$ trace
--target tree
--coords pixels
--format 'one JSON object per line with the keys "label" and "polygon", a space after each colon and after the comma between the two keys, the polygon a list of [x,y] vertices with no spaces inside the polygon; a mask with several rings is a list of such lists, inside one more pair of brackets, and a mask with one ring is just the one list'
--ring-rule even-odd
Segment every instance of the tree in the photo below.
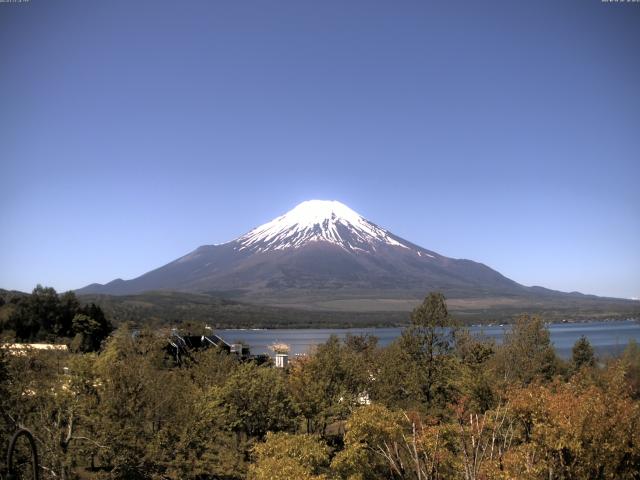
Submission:
{"label": "tree", "polygon": [[36,441],[41,467],[46,474],[41,477],[65,479],[71,477],[73,468],[79,464],[86,464],[91,452],[95,452],[98,447],[96,431],[94,425],[97,396],[93,371],[94,357],[89,355],[81,356],[70,355],[65,351],[43,351],[27,349],[16,355],[10,355],[7,362],[8,380],[2,401],[4,410],[12,425],[8,431],[18,428],[26,428],[31,431]]}
{"label": "tree", "polygon": [[497,394],[494,388],[488,367],[489,362],[495,354],[496,346],[493,340],[472,335],[467,329],[458,331],[456,338],[456,354],[460,362],[460,376],[461,390],[468,399],[475,412],[482,413],[492,408],[496,405]]}
{"label": "tree", "polygon": [[548,381],[559,372],[559,362],[552,344],[551,344],[549,332],[540,316],[520,315],[511,329],[505,333],[503,345],[498,349],[495,359],[496,370],[504,382],[517,382],[521,384],[531,383],[537,377]]}
{"label": "tree", "polygon": [[369,345],[363,348],[359,340],[350,340],[347,346],[343,345],[336,336],[331,336],[325,344],[319,345],[314,355],[293,361],[288,384],[297,408],[306,420],[308,433],[324,433],[328,423],[345,419],[360,402],[363,396],[369,393],[369,387],[371,383],[370,364],[366,359],[368,350],[375,347]]}
{"label": "tree", "polygon": [[572,349],[572,361],[574,370],[576,371],[583,367],[593,367],[595,364],[594,350],[589,341],[583,334],[575,343]]}
{"label": "tree", "polygon": [[76,334],[71,343],[71,350],[75,352],[94,352],[99,350],[104,339],[108,336],[112,329],[111,325],[106,319],[101,309],[93,304],[79,311],[89,311],[95,318],[83,313],[76,313],[72,321],[72,332]]}
{"label": "tree", "polygon": [[22,341],[29,341],[38,338],[42,329],[42,325],[37,314],[33,310],[30,297],[21,297],[16,299],[14,306],[10,311],[8,319],[5,326],[5,329],[13,331],[17,340]]}
{"label": "tree", "polygon": [[157,438],[165,438],[166,429],[176,430],[178,425],[182,425],[187,415],[185,408],[193,406],[188,374],[177,369],[168,368],[164,348],[167,339],[150,331],[132,332],[126,324],[110,337],[96,363],[96,372],[99,379],[100,402],[97,408],[97,416],[100,420],[101,444],[109,446],[101,454],[100,461],[110,467],[114,478],[144,478],[167,458],[154,442]]}
{"label": "tree", "polygon": [[416,375],[417,369],[414,364],[414,360],[404,346],[402,340],[396,340],[385,348],[378,351],[372,362],[374,371],[372,380],[369,388],[372,401],[380,403],[389,408],[411,408],[420,404],[421,392],[421,386]]}
{"label": "tree", "polygon": [[624,369],[624,376],[629,389],[630,397],[636,400],[640,400],[640,345],[635,339],[631,339],[623,352],[621,356],[620,361]]}
{"label": "tree", "polygon": [[401,413],[390,410],[381,405],[372,404],[358,409],[351,415],[346,424],[346,433],[344,439],[344,449],[336,454],[332,462],[332,469],[338,473],[342,478],[358,478],[364,480],[387,477],[392,478],[392,467],[386,455],[388,445],[391,450],[395,450],[395,446],[402,444],[404,421]]}
{"label": "tree", "polygon": [[283,432],[276,433],[268,432],[265,441],[254,446],[252,452],[255,462],[249,467],[248,480],[288,480],[292,479],[307,480],[321,480],[327,478],[323,473],[328,469],[329,461],[329,450],[327,446],[318,436],[306,434],[291,434]]}
{"label": "tree", "polygon": [[254,437],[261,438],[269,431],[287,430],[293,428],[295,415],[291,398],[285,384],[283,372],[279,369],[275,369],[268,366],[259,366],[252,362],[239,365],[222,386],[212,388],[211,399],[218,408],[220,414],[219,421],[226,429],[243,434],[247,437]]}
{"label": "tree", "polygon": [[78,313],[81,308],[81,306],[74,292],[68,291],[61,295],[59,301],[59,322],[55,332],[54,333],[58,336],[63,336],[68,337],[73,336],[73,324],[72,324],[74,316]]}
{"label": "tree", "polygon": [[420,400],[429,408],[442,408],[453,399],[457,390],[453,382],[456,377],[456,362],[452,355],[456,330],[455,325],[448,313],[445,298],[442,294],[432,292],[425,299],[422,304],[415,308],[411,316],[411,324],[402,334],[400,345],[405,349],[412,360],[413,376],[419,387]]}
{"label": "tree", "polygon": [[640,462],[640,405],[625,394],[623,371],[615,371],[603,389],[592,384],[585,387],[578,384],[557,382],[546,385],[532,385],[511,391],[509,405],[515,428],[513,446],[504,456],[503,465],[507,478],[610,479],[636,479]]}
{"label": "tree", "polygon": [[73,467],[81,462],[87,464],[87,459],[106,447],[98,442],[98,434],[95,427],[93,412],[97,405],[98,399],[93,372],[93,356],[71,356],[67,362],[67,373],[62,376],[55,376],[55,381],[49,388],[40,390],[34,396],[36,410],[31,420],[38,442],[41,446],[41,456],[49,462],[51,471],[57,471],[60,479],[64,480],[71,477]]}
{"label": "tree", "polygon": [[29,299],[29,312],[32,318],[39,322],[43,331],[47,333],[55,333],[61,329],[60,300],[54,288],[37,285],[34,289]]}
{"label": "tree", "polygon": [[342,478],[365,480],[372,480],[381,478],[394,479],[416,478],[425,480],[447,478],[453,473],[455,458],[451,453],[449,427],[440,425],[435,422],[424,422],[420,415],[390,410],[381,405],[372,404],[358,409],[348,418],[344,440],[344,449],[336,454],[332,461],[332,469]]}
{"label": "tree", "polygon": [[145,451],[148,462],[153,462],[153,468],[161,473],[162,478],[177,479],[220,477],[224,478],[242,475],[246,469],[247,445],[239,435],[228,429],[223,419],[223,411],[220,406],[218,395],[219,391],[239,365],[237,357],[217,349],[209,349],[196,352],[178,368],[171,369],[173,384],[164,392],[164,396],[178,398],[175,403],[168,397],[166,401],[173,411],[162,414],[164,418]]}
{"label": "tree", "polygon": [[369,334],[359,335],[355,335],[348,333],[344,340],[345,347],[351,352],[366,356],[368,360],[374,355],[378,344],[378,338]]}
{"label": "tree", "polygon": [[71,350],[75,352],[87,352],[95,350],[94,346],[96,342],[96,338],[100,328],[100,325],[94,320],[88,316],[83,314],[76,314],[73,318],[72,324],[73,326],[73,330],[76,334],[70,346]]}
{"label": "tree", "polygon": [[461,468],[464,480],[475,480],[489,478],[498,478],[500,463],[505,453],[510,447],[513,435],[513,420],[509,415],[508,406],[498,404],[494,410],[489,410],[481,414],[468,410],[466,403],[462,401],[456,405],[456,420],[459,428],[455,450],[461,452]]}
{"label": "tree", "polygon": [[[97,351],[100,347],[104,339],[113,331],[113,327],[110,321],[106,317],[102,309],[94,303],[91,303],[80,307],[76,313],[85,315],[92,319],[97,325],[90,329],[90,340],[89,344],[92,349],[91,351]],[[74,333],[78,333],[75,329]]]}
{"label": "tree", "polygon": [[229,430],[221,419],[221,409],[215,388],[204,392],[194,390],[187,403],[187,413],[178,425],[169,425],[153,438],[153,448],[158,451],[153,456],[166,466],[163,477],[179,480],[190,478],[226,478],[243,475],[246,471],[247,443],[241,439],[239,435]]}

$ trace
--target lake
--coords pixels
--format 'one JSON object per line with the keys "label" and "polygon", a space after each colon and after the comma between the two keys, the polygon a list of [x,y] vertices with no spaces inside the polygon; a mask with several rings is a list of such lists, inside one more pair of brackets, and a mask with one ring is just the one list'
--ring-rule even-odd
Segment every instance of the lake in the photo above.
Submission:
{"label": "lake", "polygon": [[[369,334],[378,337],[380,346],[386,346],[400,335],[402,328],[390,328],[317,329],[274,329],[252,330],[226,329],[215,331],[228,342],[233,343],[243,342],[249,345],[253,354],[272,353],[269,347],[275,343],[284,343],[290,346],[290,355],[309,353],[314,346],[325,342],[333,334],[343,339],[347,334],[358,335]],[[553,344],[559,356],[570,359],[572,346],[581,335],[585,335],[591,343],[598,355],[607,356],[618,354],[624,349],[630,339],[634,339],[640,343],[640,322],[631,320],[619,321],[552,324],[548,326]],[[500,343],[508,326],[475,326],[470,328],[471,332],[493,338]]]}

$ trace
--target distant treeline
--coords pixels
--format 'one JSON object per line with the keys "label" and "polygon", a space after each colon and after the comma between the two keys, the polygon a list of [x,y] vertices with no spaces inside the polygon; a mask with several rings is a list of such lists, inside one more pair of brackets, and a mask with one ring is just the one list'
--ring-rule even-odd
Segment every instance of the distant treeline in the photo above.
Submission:
{"label": "distant treeline", "polygon": [[[126,480],[353,480],[608,479],[637,480],[640,475],[640,347],[632,341],[619,359],[597,359],[586,337],[576,342],[570,362],[557,358],[542,317],[521,315],[500,346],[489,339],[474,336],[451,320],[443,296],[431,293],[414,311],[400,338],[382,348],[372,336],[333,337],[307,357],[292,358],[286,369],[239,360],[235,355],[212,349],[194,352],[178,364],[167,351],[167,333],[121,325],[95,354],[28,350],[18,355],[0,347],[0,431],[10,432],[19,425],[32,429],[41,459],[41,479]],[[0,451],[6,446],[8,436],[0,436]]]}
{"label": "distant treeline", "polygon": [[67,292],[60,295],[53,288],[37,285],[30,295],[14,292],[0,291],[0,338],[6,341],[68,343],[72,349],[80,351],[96,351],[113,328],[101,308],[94,303],[81,304],[74,292]]}

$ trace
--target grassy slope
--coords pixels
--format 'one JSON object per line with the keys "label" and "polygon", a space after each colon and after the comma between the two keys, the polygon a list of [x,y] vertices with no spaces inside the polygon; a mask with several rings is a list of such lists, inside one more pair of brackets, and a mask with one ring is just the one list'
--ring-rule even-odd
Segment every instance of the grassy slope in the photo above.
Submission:
{"label": "grassy slope", "polygon": [[407,312],[351,312],[311,311],[289,308],[282,308],[263,305],[255,305],[222,299],[214,296],[173,292],[150,292],[145,294],[124,296],[90,295],[79,296],[83,302],[94,302],[100,305],[116,325],[125,321],[153,326],[170,325],[186,322],[204,322],[216,328],[277,328],[340,327],[363,327],[401,325],[408,321]]}
{"label": "grassy slope", "polygon": [[[170,292],[151,292],[145,294],[124,296],[84,295],[80,297],[83,302],[98,302],[115,324],[126,321],[154,326],[178,324],[184,322],[205,322],[217,328],[288,328],[391,326],[407,324],[409,318],[409,312],[420,300],[356,299],[339,301],[304,303],[275,306],[253,304],[227,300],[211,295]],[[466,323],[508,322],[520,313],[541,313],[548,321],[571,320],[604,319],[640,317],[640,302],[622,302],[617,300],[596,298],[566,299],[536,302],[507,298],[479,298],[475,299],[450,299],[448,303],[452,314]]]}

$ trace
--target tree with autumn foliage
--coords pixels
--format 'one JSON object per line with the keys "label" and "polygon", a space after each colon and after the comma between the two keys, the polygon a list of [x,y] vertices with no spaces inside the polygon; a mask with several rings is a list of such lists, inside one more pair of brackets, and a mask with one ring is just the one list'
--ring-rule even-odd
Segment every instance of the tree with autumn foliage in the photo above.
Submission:
{"label": "tree with autumn foliage", "polygon": [[504,460],[504,471],[508,474],[534,479],[559,478],[574,478],[631,479],[638,478],[640,462],[640,404],[629,398],[624,379],[624,369],[617,365],[608,372],[605,384],[601,386],[573,382],[565,383],[559,381],[546,385],[534,384],[509,392],[510,411],[515,427],[513,446],[506,454]]}
{"label": "tree with autumn foliage", "polygon": [[[246,478],[254,480],[370,480],[609,479],[638,480],[640,473],[640,347],[632,341],[621,356],[596,363],[586,339],[577,341],[570,364],[557,359],[546,326],[540,317],[520,316],[501,345],[454,327],[442,295],[432,294],[413,312],[412,322],[401,338],[382,348],[368,336],[334,337],[305,357],[294,359],[285,370],[240,360],[236,355],[212,349],[195,352],[178,366],[167,350],[167,333],[121,326],[105,343],[87,345],[96,352],[24,349],[17,352],[0,347],[0,411],[6,431],[25,425],[34,432],[42,460],[41,479],[134,480],[238,480]],[[85,333],[94,328],[86,311],[76,322]],[[66,298],[70,312],[76,308],[71,295]],[[44,304],[54,297],[42,291]]]}
{"label": "tree with autumn foliage", "polygon": [[450,478],[456,470],[457,461],[452,443],[454,439],[452,426],[440,423],[434,418],[424,417],[417,412],[407,412],[391,410],[376,404],[362,407],[354,412],[347,422],[343,449],[336,454],[332,462],[332,468],[339,478],[351,480],[397,479],[414,478],[428,480]]}
{"label": "tree with autumn foliage", "polygon": [[249,468],[247,479],[252,480],[288,480],[292,479],[305,480],[326,480],[329,469],[330,450],[324,441],[317,435],[305,434],[291,434],[284,432],[278,433],[268,433],[264,442],[256,445],[252,451],[254,462]]}

